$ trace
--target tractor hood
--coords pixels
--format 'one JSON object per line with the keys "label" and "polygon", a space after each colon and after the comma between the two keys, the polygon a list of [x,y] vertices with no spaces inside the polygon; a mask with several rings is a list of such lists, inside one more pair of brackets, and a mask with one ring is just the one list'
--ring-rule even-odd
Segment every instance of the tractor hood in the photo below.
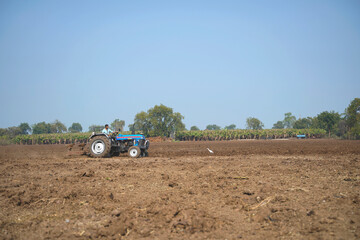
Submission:
{"label": "tractor hood", "polygon": [[145,139],[145,136],[143,135],[132,135],[134,134],[128,135],[124,135],[120,134],[116,136],[116,140],[135,139],[139,140],[141,139]]}

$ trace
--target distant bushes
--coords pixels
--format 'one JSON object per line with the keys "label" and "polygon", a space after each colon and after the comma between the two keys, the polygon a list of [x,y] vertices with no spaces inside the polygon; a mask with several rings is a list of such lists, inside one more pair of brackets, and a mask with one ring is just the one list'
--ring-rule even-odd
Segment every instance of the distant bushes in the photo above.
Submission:
{"label": "distant bushes", "polygon": [[[68,133],[46,134],[40,134],[22,135],[18,135],[12,139],[7,139],[7,144],[11,143],[28,145],[39,144],[61,144],[82,143],[87,143],[91,134],[92,133],[86,132],[84,133]],[[122,132],[122,134],[131,134],[131,132]],[[1,142],[1,137],[0,139],[0,144]]]}
{"label": "distant bushes", "polygon": [[298,135],[306,135],[307,138],[320,138],[326,136],[326,131],[322,129],[276,129],[254,130],[245,130],[240,129],[236,130],[216,130],[194,131],[182,131],[176,133],[176,140],[183,141],[202,141],[225,140],[248,139],[273,139],[295,137]]}

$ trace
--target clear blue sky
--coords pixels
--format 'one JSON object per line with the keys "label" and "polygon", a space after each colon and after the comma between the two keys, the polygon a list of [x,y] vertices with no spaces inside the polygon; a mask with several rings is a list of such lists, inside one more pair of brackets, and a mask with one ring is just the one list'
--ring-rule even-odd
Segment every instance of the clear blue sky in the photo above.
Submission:
{"label": "clear blue sky", "polygon": [[57,119],[69,126],[74,122],[80,122],[85,130],[92,124],[110,123],[116,118],[126,120],[126,126],[132,122],[135,114],[161,103],[184,115],[187,129],[195,124],[202,129],[208,124],[217,124],[222,127],[233,123],[244,129],[247,116],[258,117],[268,129],[277,121],[283,119],[284,113],[291,112],[297,117],[316,116],[319,112],[332,110],[342,113],[353,98],[360,97],[360,0],[258,1],[210,1],[87,1],[23,1],[1,0],[0,5],[0,92],[1,110],[0,127],[4,128],[26,122],[32,124],[42,121],[51,122]]}

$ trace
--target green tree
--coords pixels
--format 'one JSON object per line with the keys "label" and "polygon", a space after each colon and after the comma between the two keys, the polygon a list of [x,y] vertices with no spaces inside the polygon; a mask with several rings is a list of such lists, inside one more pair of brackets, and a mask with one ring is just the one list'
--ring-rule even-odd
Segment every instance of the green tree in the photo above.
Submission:
{"label": "green tree", "polygon": [[348,131],[348,126],[347,128],[346,120],[342,118],[339,122],[338,125],[338,136],[345,136]]}
{"label": "green tree", "polygon": [[151,125],[148,113],[143,111],[141,112],[136,114],[134,119],[134,123],[131,127],[129,124],[129,127],[130,131],[134,132],[135,131],[142,131],[144,135],[149,136],[149,132],[151,131]]}
{"label": "green tree", "polygon": [[356,139],[360,139],[360,124],[357,124],[353,126],[350,130],[350,134]]}
{"label": "green tree", "polygon": [[298,129],[308,129],[312,127],[313,125],[313,119],[310,117],[306,117],[308,118],[301,118],[295,121],[293,128]]}
{"label": "green tree", "polygon": [[0,128],[0,136],[6,136],[8,133],[7,129],[3,128]]}
{"label": "green tree", "polygon": [[89,128],[89,132],[101,132],[104,127],[103,125],[98,125],[92,124],[94,125],[90,125]]}
{"label": "green tree", "polygon": [[171,132],[172,133],[178,131],[184,130],[185,126],[182,122],[183,116],[179,113],[174,113],[172,108],[166,107],[165,105],[161,104],[160,106],[156,105],[148,110],[148,116],[151,127],[154,135],[157,136],[165,136],[169,137]]}
{"label": "green tree", "polygon": [[141,131],[147,136],[151,135],[152,136],[164,136],[169,137],[171,133],[179,131],[185,130],[185,126],[182,121],[184,118],[181,114],[177,112],[173,112],[173,109],[162,104],[156,105],[152,108],[151,108],[146,112],[143,111],[135,115],[133,126],[130,123],[129,128],[133,131]]}
{"label": "green tree", "polygon": [[116,119],[111,123],[112,130],[113,129],[115,131],[122,131],[124,130],[125,122],[124,120]]}
{"label": "green tree", "polygon": [[360,138],[360,98],[355,98],[345,110],[345,118],[346,124],[348,128],[349,134],[354,136],[356,138]]}
{"label": "green tree", "polygon": [[59,120],[55,120],[54,122],[49,125],[51,125],[50,130],[51,128],[51,133],[62,133],[67,131],[67,127],[61,122]]}
{"label": "green tree", "polygon": [[289,112],[284,114],[286,115],[285,116],[283,121],[284,125],[284,128],[293,128],[294,124],[296,121],[296,117],[291,114],[293,113]]}
{"label": "green tree", "polygon": [[229,130],[233,130],[236,129],[236,125],[234,124],[230,124],[229,126],[225,126],[225,129]]}
{"label": "green tree", "polygon": [[190,130],[193,131],[199,131],[200,129],[196,126],[191,126]]}
{"label": "green tree", "polygon": [[80,123],[73,123],[68,129],[69,132],[74,133],[82,132],[82,127]]}
{"label": "green tree", "polygon": [[0,136],[6,136],[11,139],[18,135],[25,134],[29,134],[28,130],[29,131],[31,130],[30,126],[26,123],[21,123],[20,125],[16,127],[16,126],[6,128],[1,128],[0,131]]}
{"label": "green tree", "polygon": [[172,130],[169,131],[170,124],[172,120],[171,118],[170,120],[172,113],[172,109],[165,106],[161,104],[160,106],[155,105],[155,107],[148,110],[148,116],[153,132],[154,135],[163,136],[169,136],[171,131]]}
{"label": "green tree", "polygon": [[283,121],[278,121],[274,124],[273,125],[272,129],[283,129],[284,128],[284,124]]}
{"label": "green tree", "polygon": [[263,129],[264,125],[259,119],[252,117],[250,117],[246,119],[246,128],[249,129],[254,129],[259,130]]}
{"label": "green tree", "polygon": [[25,135],[30,133],[31,132],[31,128],[28,123],[22,123],[18,126],[21,130],[21,134],[24,134]]}
{"label": "green tree", "polygon": [[19,127],[15,127],[15,126],[13,127],[9,127],[7,130],[7,134],[10,138],[14,138],[17,134],[18,135],[22,134],[22,132],[20,128]]}
{"label": "green tree", "polygon": [[51,125],[49,123],[45,123],[44,121],[42,122],[37,123],[33,125],[32,126],[32,133],[35,134],[44,134],[51,133]]}
{"label": "green tree", "polygon": [[173,125],[172,133],[173,132],[177,132],[185,130],[185,125],[182,121],[184,118],[180,113],[176,112],[174,114],[173,112],[173,117],[172,117],[173,119],[171,125]]}
{"label": "green tree", "polygon": [[129,131],[131,131],[133,135],[135,132],[135,124],[130,124],[128,125]]}
{"label": "green tree", "polygon": [[220,130],[221,128],[221,127],[215,124],[210,124],[212,125],[207,125],[206,128],[208,130]]}
{"label": "green tree", "polygon": [[316,120],[317,118],[317,123],[318,127],[327,131],[330,138],[332,131],[333,133],[337,130],[337,126],[340,120],[340,114],[333,111],[329,112],[327,111],[325,111],[317,115]]}

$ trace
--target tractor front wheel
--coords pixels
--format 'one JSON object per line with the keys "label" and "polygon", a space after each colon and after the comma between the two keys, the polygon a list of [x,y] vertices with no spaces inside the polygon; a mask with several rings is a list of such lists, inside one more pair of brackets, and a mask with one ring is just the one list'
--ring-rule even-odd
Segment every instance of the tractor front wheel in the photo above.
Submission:
{"label": "tractor front wheel", "polygon": [[140,148],[136,146],[133,146],[129,148],[128,153],[130,157],[134,158],[138,158],[140,156],[141,152]]}

